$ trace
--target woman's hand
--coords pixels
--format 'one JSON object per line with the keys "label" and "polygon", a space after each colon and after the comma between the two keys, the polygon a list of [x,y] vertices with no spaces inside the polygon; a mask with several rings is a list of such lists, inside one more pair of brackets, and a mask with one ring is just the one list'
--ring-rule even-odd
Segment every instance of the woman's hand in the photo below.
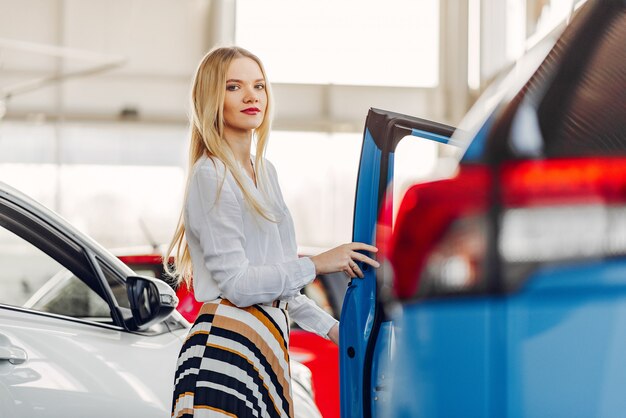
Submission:
{"label": "woman's hand", "polygon": [[318,255],[311,257],[316,269],[316,274],[324,274],[343,271],[351,278],[357,277],[362,278],[364,277],[362,270],[354,260],[368,264],[376,269],[381,265],[376,261],[356,251],[378,252],[377,248],[371,245],[357,242],[352,243],[344,244]]}
{"label": "woman's hand", "polygon": [[329,339],[337,345],[339,345],[339,325],[337,322],[330,330],[327,335]]}

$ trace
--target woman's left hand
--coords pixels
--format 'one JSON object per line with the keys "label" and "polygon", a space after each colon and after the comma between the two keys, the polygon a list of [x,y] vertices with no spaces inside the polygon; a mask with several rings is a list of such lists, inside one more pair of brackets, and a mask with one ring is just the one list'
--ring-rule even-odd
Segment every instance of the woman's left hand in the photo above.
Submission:
{"label": "woman's left hand", "polygon": [[330,330],[327,335],[329,339],[337,345],[339,345],[339,324],[335,324]]}
{"label": "woman's left hand", "polygon": [[368,264],[376,269],[380,267],[379,262],[357,251],[366,251],[375,253],[379,250],[374,246],[360,242],[352,242],[344,244],[310,258],[315,266],[316,275],[343,271],[351,278],[363,278],[364,275],[355,260]]}

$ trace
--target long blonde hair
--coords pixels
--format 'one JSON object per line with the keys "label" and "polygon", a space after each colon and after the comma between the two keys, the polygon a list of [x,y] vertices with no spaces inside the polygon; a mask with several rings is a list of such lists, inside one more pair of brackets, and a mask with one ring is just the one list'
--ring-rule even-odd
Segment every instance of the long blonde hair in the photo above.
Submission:
{"label": "long blonde hair", "polygon": [[[257,182],[267,181],[264,156],[270,129],[273,106],[270,86],[262,63],[259,58],[250,52],[240,47],[220,47],[212,50],[203,57],[196,71],[191,90],[190,139],[189,158],[185,199],[187,194],[194,164],[204,155],[219,159],[233,176],[243,194],[245,199],[260,216],[273,221],[266,209],[251,193],[244,180],[244,176],[235,159],[232,151],[223,137],[224,129],[224,106],[227,70],[234,59],[244,57],[252,59],[258,64],[265,79],[267,99],[267,105],[263,121],[255,131],[256,148],[254,169],[257,175]],[[167,273],[175,278],[178,285],[183,281],[190,287],[192,271],[191,257],[186,239],[186,232],[184,220],[184,208],[180,214],[174,235],[163,258],[163,265]],[[169,264],[169,256],[174,253],[175,265]]]}

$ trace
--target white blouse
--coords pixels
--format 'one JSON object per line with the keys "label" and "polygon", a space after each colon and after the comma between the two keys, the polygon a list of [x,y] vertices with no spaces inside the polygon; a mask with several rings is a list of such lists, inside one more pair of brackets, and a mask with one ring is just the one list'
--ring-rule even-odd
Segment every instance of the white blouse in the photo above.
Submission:
{"label": "white blouse", "polygon": [[193,285],[196,299],[202,303],[222,297],[241,307],[280,300],[287,300],[290,317],[301,327],[324,337],[337,322],[333,317],[321,309],[311,299],[299,293],[301,289],[315,278],[315,266],[309,257],[298,258],[293,221],[281,193],[275,169],[269,161],[265,160],[268,178],[258,180],[259,190],[254,185],[254,181],[244,174],[244,179],[249,182],[249,190],[268,210],[270,216],[279,222],[272,222],[260,216],[245,200],[242,192],[232,175],[220,160],[202,156],[193,167],[184,208],[186,235],[193,266]]}

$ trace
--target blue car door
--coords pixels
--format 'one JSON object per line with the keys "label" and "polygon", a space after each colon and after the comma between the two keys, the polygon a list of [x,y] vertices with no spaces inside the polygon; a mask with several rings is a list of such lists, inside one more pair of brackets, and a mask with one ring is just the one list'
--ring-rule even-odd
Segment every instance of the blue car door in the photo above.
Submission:
{"label": "blue car door", "polygon": [[[392,323],[385,313],[381,299],[381,284],[389,281],[388,272],[383,265],[380,269],[372,269],[364,264],[360,264],[365,277],[361,279],[353,279],[349,285],[342,306],[340,334],[340,371],[341,417],[375,417],[386,400],[385,368],[391,358]],[[442,143],[449,143],[454,127],[392,112],[371,108],[368,114],[365,126],[357,181],[352,240],[376,245],[376,232],[377,221],[382,222],[384,228],[391,229],[391,215],[379,220],[379,212],[386,199],[391,199],[395,151],[398,144],[405,137],[412,136]]]}

